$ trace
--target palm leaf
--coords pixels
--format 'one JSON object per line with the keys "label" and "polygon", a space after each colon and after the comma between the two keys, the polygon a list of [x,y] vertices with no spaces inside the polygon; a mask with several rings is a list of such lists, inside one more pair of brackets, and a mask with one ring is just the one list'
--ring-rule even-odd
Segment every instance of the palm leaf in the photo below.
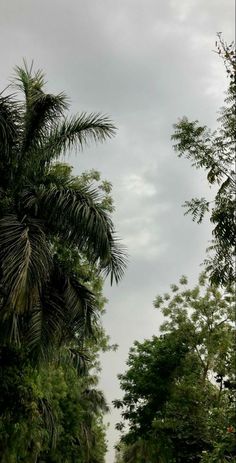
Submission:
{"label": "palm leaf", "polygon": [[51,256],[44,232],[42,231],[41,224],[35,219],[30,221],[26,218],[20,222],[15,215],[9,215],[0,220],[0,250],[1,280],[1,285],[6,293],[4,304],[17,313],[22,313],[28,310],[34,303],[41,291],[44,284],[48,277],[51,265]]}
{"label": "palm leaf", "polygon": [[31,352],[33,357],[36,361],[42,359],[46,360],[58,354],[58,349],[60,345],[61,335],[65,322],[65,307],[62,299],[50,281],[45,288],[37,305],[35,305],[25,318],[25,327],[26,329],[24,335],[25,343],[27,347]]}
{"label": "palm leaf", "polygon": [[22,198],[24,207],[29,210],[31,214],[36,214],[48,224],[48,231],[54,234],[59,234],[63,240],[72,243],[85,253],[91,262],[95,263],[99,263],[101,269],[105,275],[111,274],[111,282],[120,280],[123,275],[126,264],[125,250],[120,244],[116,237],[113,225],[109,216],[105,211],[100,201],[100,197],[97,190],[82,186],[77,189],[73,188],[63,188],[59,189],[53,186],[47,189],[43,188],[37,191],[26,191]]}
{"label": "palm leaf", "polygon": [[66,309],[65,337],[69,336],[69,340],[75,338],[83,342],[85,338],[86,338],[93,334],[93,327],[96,317],[96,302],[95,297],[92,292],[88,290],[85,286],[81,284],[75,276],[64,278],[64,301]]}
{"label": "palm leaf", "polygon": [[63,111],[67,108],[66,96],[63,93],[55,96],[50,94],[46,94],[34,91],[27,103],[27,107],[25,117],[25,122],[24,137],[22,147],[22,152],[24,153],[31,149],[42,145],[45,137],[51,127],[55,124],[57,119],[62,116]]}
{"label": "palm leaf", "polygon": [[17,139],[20,121],[20,106],[15,100],[12,95],[5,96],[5,97],[0,94],[0,138],[1,158],[2,156],[6,157],[11,151]]}
{"label": "palm leaf", "polygon": [[103,413],[107,413],[109,412],[109,408],[105,399],[103,392],[99,390],[95,389],[91,389],[87,388],[89,389],[85,389],[83,393],[81,398],[83,403],[85,404],[85,408],[90,409],[90,412],[94,413],[95,415],[102,411]]}
{"label": "palm leaf", "polygon": [[43,420],[48,433],[49,433],[50,443],[50,448],[53,449],[56,447],[57,439],[58,441],[59,430],[58,426],[57,419],[53,410],[53,405],[45,398],[42,398],[38,399],[38,405],[40,412],[41,416]]}
{"label": "palm leaf", "polygon": [[91,359],[87,352],[84,350],[82,344],[81,346],[74,343],[72,343],[68,345],[65,345],[62,351],[62,353],[60,357],[60,364],[64,364],[66,367],[68,364],[70,361],[76,370],[79,376],[85,375],[88,371],[88,365]]}
{"label": "palm leaf", "polygon": [[[25,325],[27,328],[25,335],[26,344],[33,354],[36,360],[38,357],[49,358],[51,354],[58,356],[60,348],[66,344],[70,345],[73,342],[74,349],[81,347],[88,336],[92,335],[95,318],[96,305],[94,296],[85,286],[81,285],[74,275],[68,276],[57,264],[51,274],[51,279],[44,287],[40,298],[37,304],[27,314],[25,320]],[[82,357],[79,365],[82,367]]]}
{"label": "palm leaf", "polygon": [[19,140],[21,136],[21,107],[15,100],[12,95],[7,96],[3,97],[0,93],[0,173],[1,185],[6,189],[12,186],[12,181],[14,173],[14,169],[16,169],[18,160],[17,152],[19,151]]}
{"label": "palm leaf", "polygon": [[122,278],[127,264],[127,260],[128,260],[125,246],[122,245],[119,238],[117,238],[115,233],[111,234],[109,238],[110,250],[107,260],[102,263],[102,259],[100,263],[102,273],[105,277],[110,275],[110,281],[112,286],[114,279],[117,284]]}
{"label": "palm leaf", "polygon": [[22,319],[18,313],[15,313],[11,311],[6,312],[2,310],[3,308],[1,304],[0,317],[0,333],[1,345],[6,346],[10,344],[19,346],[21,344],[22,334]]}
{"label": "palm leaf", "polygon": [[41,147],[38,152],[41,159],[44,156],[47,161],[57,158],[68,150],[75,149],[82,149],[87,145],[89,141],[102,142],[111,137],[114,136],[116,128],[115,127],[108,117],[95,113],[85,114],[87,113],[81,113],[80,115],[66,119],[53,128],[50,133],[46,142]]}

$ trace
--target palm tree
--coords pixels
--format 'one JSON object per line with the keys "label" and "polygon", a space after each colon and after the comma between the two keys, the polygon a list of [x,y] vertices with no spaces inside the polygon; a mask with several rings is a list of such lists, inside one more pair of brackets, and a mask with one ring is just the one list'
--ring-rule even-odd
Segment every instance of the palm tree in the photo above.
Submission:
{"label": "palm tree", "polygon": [[[118,241],[111,218],[103,206],[99,190],[82,184],[70,175],[61,175],[61,169],[55,169],[54,164],[62,154],[72,149],[83,149],[89,141],[101,142],[114,135],[115,127],[106,116],[84,113],[70,117],[65,115],[69,103],[64,93],[57,95],[45,93],[45,82],[43,73],[39,71],[35,72],[24,63],[24,67],[17,67],[14,81],[15,93],[8,95],[0,94],[0,332],[2,344],[23,345],[32,352],[48,354],[52,348],[59,348],[63,343],[73,340],[78,344],[91,329],[91,320],[96,308],[94,294],[78,279],[78,272],[68,266],[58,253],[58,248],[63,247],[68,252],[83,256],[103,274],[118,282],[122,276],[125,266],[124,252]],[[24,95],[24,102],[17,99],[19,92]]]}

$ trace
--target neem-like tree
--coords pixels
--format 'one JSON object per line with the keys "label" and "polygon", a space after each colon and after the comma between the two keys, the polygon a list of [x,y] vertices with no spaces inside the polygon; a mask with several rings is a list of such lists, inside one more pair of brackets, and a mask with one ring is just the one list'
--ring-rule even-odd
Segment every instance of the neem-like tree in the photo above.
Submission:
{"label": "neem-like tree", "polygon": [[235,259],[236,225],[235,219],[236,201],[235,153],[236,141],[236,59],[235,46],[233,42],[228,46],[224,41],[218,33],[217,53],[223,58],[227,75],[229,79],[229,85],[224,107],[220,110],[219,125],[218,129],[213,132],[205,126],[201,126],[198,121],[190,122],[185,116],[174,126],[175,131],[172,137],[175,143],[174,147],[180,157],[184,156],[191,160],[193,167],[202,168],[207,172],[207,179],[210,185],[216,185],[218,189],[214,201],[210,201],[205,198],[194,198],[190,201],[185,201],[186,213],[191,213],[194,220],[200,223],[206,213],[210,213],[210,219],[214,226],[213,231],[213,238],[206,263],[207,270],[213,283],[226,285],[235,280]]}
{"label": "neem-like tree", "polygon": [[[117,282],[122,277],[125,265],[124,252],[117,239],[113,224],[109,214],[104,206],[101,190],[79,181],[64,170],[54,164],[62,154],[72,149],[83,149],[89,141],[102,141],[114,135],[115,127],[107,117],[96,114],[82,113],[76,116],[67,116],[68,101],[64,93],[53,95],[45,92],[45,82],[43,73],[24,66],[16,68],[16,76],[12,84],[16,93],[8,95],[0,94],[0,332],[2,345],[20,345],[37,354],[47,355],[51,348],[59,347],[66,341],[83,337],[91,329],[91,318],[96,308],[94,295],[81,281],[77,272],[73,271],[73,266],[68,266],[63,256],[68,255],[82,256],[100,272]],[[23,100],[19,99],[19,92],[24,96]]]}

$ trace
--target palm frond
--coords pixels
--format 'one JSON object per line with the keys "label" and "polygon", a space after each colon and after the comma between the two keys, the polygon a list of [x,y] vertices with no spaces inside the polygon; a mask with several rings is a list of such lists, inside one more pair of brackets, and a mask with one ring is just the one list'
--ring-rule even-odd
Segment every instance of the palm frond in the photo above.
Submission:
{"label": "palm frond", "polygon": [[99,263],[101,269],[105,275],[111,274],[111,282],[120,280],[123,275],[126,264],[125,250],[120,244],[115,235],[114,227],[109,215],[105,211],[100,201],[100,197],[98,191],[81,185],[78,189],[64,188],[59,189],[53,186],[47,189],[43,188],[37,191],[28,191],[24,193],[23,198],[24,207],[32,213],[46,221],[49,226],[49,232],[56,234],[57,233],[64,239],[78,246],[79,250],[85,253],[91,262],[95,263]]}
{"label": "palm frond", "polygon": [[76,370],[79,376],[85,375],[87,373],[88,369],[88,365],[91,359],[87,352],[83,349],[83,346],[78,346],[73,343],[69,345],[65,345],[63,351],[62,349],[62,354],[60,357],[60,364],[64,364],[66,367],[68,364],[70,361]]}
{"label": "palm frond", "polygon": [[13,345],[17,346],[21,345],[22,333],[22,319],[18,313],[15,313],[11,311],[5,312],[3,309],[3,307],[1,303],[0,318],[0,333],[1,345],[5,346],[9,345]]}
{"label": "palm frond", "polygon": [[28,101],[26,110],[25,119],[24,140],[23,138],[22,151],[23,153],[27,152],[30,148],[34,148],[40,146],[44,143],[44,139],[50,129],[62,115],[64,110],[67,108],[67,101],[65,95],[62,93],[58,95],[45,94],[38,91],[33,90],[31,96]]}
{"label": "palm frond", "polygon": [[68,150],[74,149],[78,149],[82,150],[90,141],[101,142],[115,135],[116,128],[115,127],[108,117],[95,113],[86,114],[84,112],[79,115],[66,119],[51,130],[47,140],[41,147],[39,151],[39,156],[43,156],[40,153],[41,151],[48,161],[57,158]]}
{"label": "palm frond", "polygon": [[53,411],[53,407],[51,403],[45,398],[42,398],[38,399],[38,404],[41,415],[42,418],[45,424],[45,426],[49,434],[50,442],[50,448],[54,449],[56,446],[57,441],[59,432],[58,425],[55,414]]}
{"label": "palm frond", "polygon": [[[45,82],[44,75],[41,70],[33,72],[33,62],[30,67],[28,67],[25,61],[23,67],[18,66],[15,70],[16,75],[13,81],[12,85],[24,93],[25,97],[24,131],[21,150],[22,154],[25,154],[30,148],[38,146],[43,143],[43,140],[45,136],[52,128],[68,107],[68,100],[64,93],[56,95],[49,94],[44,92]],[[26,162],[24,158],[22,162]]]}
{"label": "palm frond", "polygon": [[20,118],[20,107],[13,97],[13,95],[4,96],[0,95],[0,139],[1,157],[8,155],[11,151],[17,138],[19,128]]}
{"label": "palm frond", "polygon": [[21,108],[19,104],[14,99],[13,95],[4,96],[3,97],[1,93],[0,98],[0,174],[1,184],[5,186],[5,187],[9,187],[13,174],[13,170],[17,165],[17,150],[19,146],[19,139],[21,136]]}
{"label": "palm frond", "polygon": [[40,223],[36,220],[29,220],[25,217],[21,222],[15,215],[9,215],[0,220],[0,254],[1,276],[1,285],[4,289],[5,293],[5,306],[18,313],[22,313],[28,310],[34,303],[41,291],[44,284],[48,277],[51,265],[51,256],[45,236]]}
{"label": "palm frond", "polygon": [[76,338],[83,342],[85,339],[93,334],[93,328],[96,318],[96,302],[95,297],[92,292],[87,289],[84,285],[82,285],[76,277],[73,275],[64,279],[64,291],[63,291],[65,307],[66,307],[65,324],[64,337],[69,336],[69,340]]}
{"label": "palm frond", "polygon": [[24,93],[26,100],[28,99],[32,85],[32,81],[34,81],[35,90],[42,91],[46,83],[45,80],[45,76],[42,70],[38,70],[33,73],[33,68],[34,64],[33,60],[29,67],[25,58],[23,61],[23,66],[16,66],[14,69],[14,75],[11,81],[11,86]]}
{"label": "palm frond", "polygon": [[54,273],[52,270],[50,279],[43,289],[41,296],[37,303],[27,315],[25,319],[25,325],[27,329],[25,333],[25,342],[27,347],[32,353],[32,355],[36,361],[41,359],[48,360],[48,359],[58,355],[59,351],[58,350],[61,346],[62,333],[64,333],[66,321],[66,309],[62,295],[57,286],[58,281],[55,281],[54,277]]}
{"label": "palm frond", "polygon": [[81,400],[88,406],[84,408],[86,408],[92,412],[92,413],[96,414],[102,411],[102,412],[107,413],[109,412],[109,408],[105,399],[103,392],[99,390],[92,388],[94,389],[88,389],[84,390]]}
{"label": "palm frond", "polygon": [[107,261],[103,262],[101,259],[100,265],[102,273],[105,277],[110,275],[110,281],[112,286],[114,279],[117,284],[121,280],[124,274],[125,268],[126,268],[128,259],[126,247],[120,243],[120,239],[116,237],[115,233],[112,234],[114,235],[110,235],[109,244],[110,242],[110,252]]}
{"label": "palm frond", "polygon": [[[71,354],[75,361],[80,358],[74,354],[76,350],[83,345],[85,339],[93,334],[93,327],[96,318],[95,314],[96,308],[95,297],[85,286],[81,285],[75,276],[67,276],[58,264],[51,273],[51,279],[44,287],[40,298],[33,308],[29,311],[25,320],[25,325],[27,328],[27,333],[25,333],[25,341],[27,346],[34,355],[35,358],[48,358],[52,355],[58,354],[61,347],[66,344],[73,346]],[[77,367],[83,367],[82,353]]]}

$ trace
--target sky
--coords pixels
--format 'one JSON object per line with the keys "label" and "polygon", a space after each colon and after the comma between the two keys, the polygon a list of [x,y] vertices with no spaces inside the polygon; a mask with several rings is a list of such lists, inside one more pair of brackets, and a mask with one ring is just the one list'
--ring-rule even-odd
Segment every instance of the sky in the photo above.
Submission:
{"label": "sky", "polygon": [[[74,165],[74,174],[93,168],[99,170],[103,178],[112,182],[115,207],[114,221],[119,235],[128,249],[129,264],[122,282],[116,287],[105,284],[105,295],[109,300],[103,322],[112,342],[119,345],[118,351],[101,355],[103,369],[100,384],[110,405],[112,400],[121,397],[117,374],[124,372],[129,349],[136,338],[140,341],[158,333],[162,315],[151,305],[156,295],[168,290],[170,284],[177,282],[181,274],[187,274],[192,285],[196,282],[211,234],[210,226],[207,221],[200,226],[192,222],[190,217],[185,217],[182,205],[184,201],[196,196],[211,195],[203,174],[194,170],[186,159],[178,159],[172,148],[171,136],[174,124],[183,115],[214,128],[216,123],[216,112],[222,104],[227,83],[222,62],[213,51],[217,32],[222,31],[225,39],[230,42],[234,37],[234,0],[0,0],[0,43],[2,67],[0,82],[2,90],[7,85],[14,66],[22,63],[23,58],[46,71],[49,92],[65,91],[71,102],[71,112],[99,112],[109,115],[117,127],[117,136],[105,144],[89,147],[82,153],[68,155],[67,161]],[[111,408],[111,412],[106,420],[110,425],[107,433],[109,449],[105,463],[114,463],[114,444],[120,436],[114,426],[119,419],[119,413]]]}

